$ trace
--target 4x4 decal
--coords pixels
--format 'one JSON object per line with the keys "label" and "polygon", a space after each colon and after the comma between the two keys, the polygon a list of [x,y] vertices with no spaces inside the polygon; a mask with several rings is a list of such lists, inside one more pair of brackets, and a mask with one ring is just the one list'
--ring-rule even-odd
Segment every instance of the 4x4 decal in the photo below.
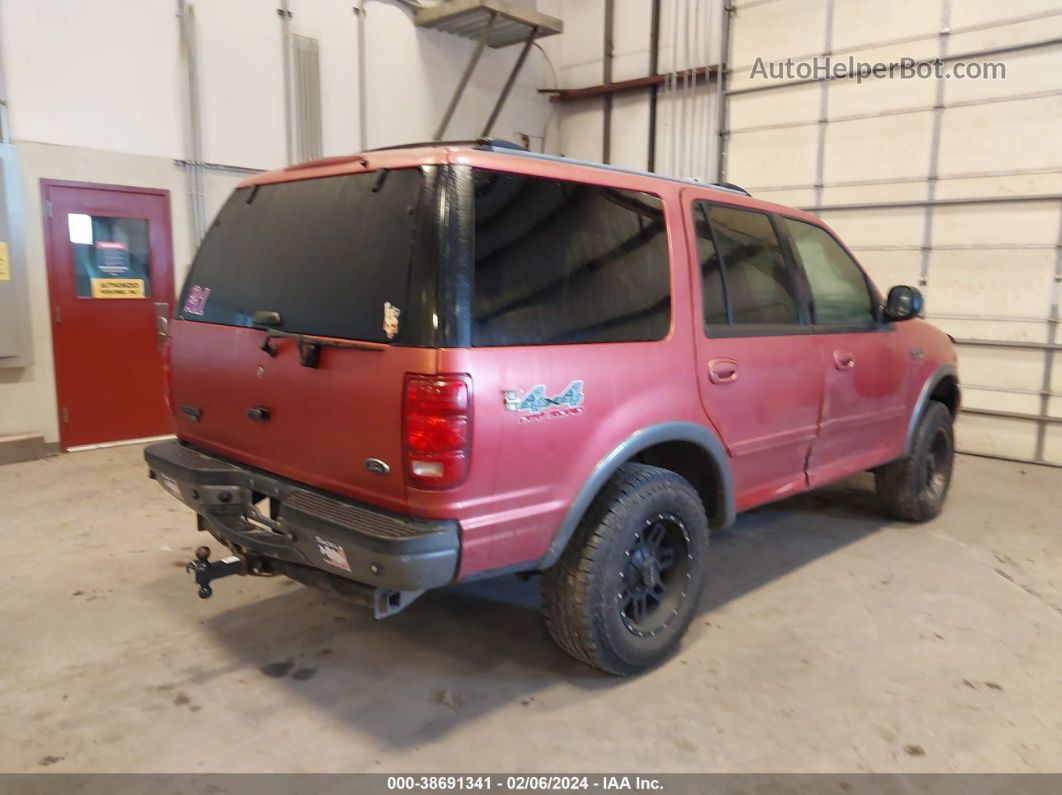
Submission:
{"label": "4x4 decal", "polygon": [[[505,391],[504,396],[506,409],[531,415],[562,416],[581,413],[584,397],[582,380],[574,380],[569,383],[561,393],[551,396],[546,394],[545,384],[538,384],[528,388],[521,399],[517,391]],[[521,418],[521,420],[530,419],[530,417]]]}

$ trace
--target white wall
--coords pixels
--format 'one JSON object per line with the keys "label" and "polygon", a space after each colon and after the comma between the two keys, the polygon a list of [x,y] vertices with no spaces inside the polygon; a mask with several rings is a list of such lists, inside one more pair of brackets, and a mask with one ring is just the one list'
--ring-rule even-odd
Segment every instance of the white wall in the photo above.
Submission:
{"label": "white wall", "polygon": [[[185,156],[181,102],[183,88],[174,0],[3,0],[0,21],[8,91],[15,139],[174,158]],[[276,0],[193,0],[199,53],[204,153],[206,161],[266,169],[284,164],[284,109],[281,32]],[[369,147],[430,138],[475,43],[452,35],[414,28],[410,11],[393,1],[371,0],[367,4],[367,32]],[[293,32],[320,40],[324,144],[326,155],[358,150],[357,18],[353,11],[354,0],[291,0]],[[520,47],[486,51],[447,134],[461,137],[478,136]],[[541,54],[533,50],[494,132],[500,137],[542,129],[550,109],[536,89],[553,83]],[[547,14],[561,5],[553,0],[538,5]]]}
{"label": "white wall", "polygon": [[2,0],[0,23],[5,72],[14,139],[169,157],[182,156],[182,128],[178,93],[179,65],[173,0]]}
{"label": "white wall", "polygon": [[[40,201],[40,179],[47,178],[162,188],[170,190],[176,279],[181,281],[194,251],[185,174],[172,160],[187,158],[184,109],[184,72],[181,64],[175,0],[0,0],[0,46],[14,141],[21,155],[28,281],[35,365],[0,372],[0,434],[35,432],[55,443],[58,432]],[[254,169],[285,166],[282,35],[276,0],[193,0],[198,50],[204,161]],[[475,43],[452,35],[414,28],[410,12],[392,0],[367,1],[368,147],[430,139]],[[292,32],[320,40],[323,145],[326,156],[360,149],[356,0],[290,0]],[[513,139],[518,131],[540,136],[551,115],[550,103],[536,89],[554,84],[542,54],[533,49],[492,134]],[[485,53],[447,132],[447,138],[477,137],[518,53],[519,46]],[[206,171],[206,211],[212,217],[241,177],[224,171]],[[559,16],[560,0],[541,0],[538,10]]]}

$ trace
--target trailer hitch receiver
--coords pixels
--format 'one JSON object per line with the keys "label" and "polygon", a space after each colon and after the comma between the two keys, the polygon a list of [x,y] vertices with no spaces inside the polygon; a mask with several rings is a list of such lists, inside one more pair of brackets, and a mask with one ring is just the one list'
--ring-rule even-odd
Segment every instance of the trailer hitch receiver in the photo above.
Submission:
{"label": "trailer hitch receiver", "polygon": [[244,573],[244,562],[239,556],[232,555],[213,562],[209,560],[211,552],[210,548],[206,546],[201,546],[196,549],[196,559],[186,564],[186,571],[192,573],[198,586],[198,596],[203,599],[211,598],[213,592],[210,583],[215,579]]}

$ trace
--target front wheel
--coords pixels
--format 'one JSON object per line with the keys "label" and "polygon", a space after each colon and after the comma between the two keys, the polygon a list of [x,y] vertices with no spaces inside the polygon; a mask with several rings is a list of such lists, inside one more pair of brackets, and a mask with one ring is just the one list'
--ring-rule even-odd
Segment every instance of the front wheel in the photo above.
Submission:
{"label": "front wheel", "polygon": [[697,492],[687,480],[669,470],[633,463],[623,466],[599,494],[556,565],[545,572],[543,579],[543,603],[547,627],[555,642],[571,656],[611,674],[620,676],[638,673],[666,659],[674,651],[695,614],[704,585],[709,531],[704,507]]}
{"label": "front wheel", "polygon": [[947,407],[931,400],[917,426],[909,455],[879,468],[876,473],[876,488],[888,514],[894,518],[906,521],[923,522],[934,518],[941,512],[951,479],[954,455],[953,417]]}

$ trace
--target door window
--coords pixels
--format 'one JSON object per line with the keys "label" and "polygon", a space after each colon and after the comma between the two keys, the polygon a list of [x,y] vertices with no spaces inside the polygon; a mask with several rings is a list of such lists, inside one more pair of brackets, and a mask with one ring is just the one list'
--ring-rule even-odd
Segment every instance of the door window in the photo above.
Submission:
{"label": "door window", "polygon": [[798,324],[797,300],[792,278],[770,219],[765,213],[715,205],[704,202],[694,202],[694,216],[702,283],[705,328],[724,326]]}
{"label": "door window", "polygon": [[663,339],[670,328],[670,280],[666,229],[661,201],[649,194],[592,185],[483,170],[475,171],[475,260],[473,311],[473,344],[483,346],[618,342]]}
{"label": "door window", "polygon": [[67,217],[68,237],[72,247],[76,293],[79,298],[150,298],[151,290],[148,221],[144,219],[97,216],[81,213],[68,213]]}
{"label": "door window", "polygon": [[726,289],[722,275],[722,267],[712,231],[708,219],[708,205],[698,202],[694,212],[698,258],[701,270],[704,323],[706,327],[729,323],[730,319],[727,312]]}
{"label": "door window", "polygon": [[813,298],[813,317],[816,325],[837,326],[870,325],[875,322],[874,302],[865,277],[861,269],[829,233],[817,226],[787,218],[785,222],[793,241],[807,277]]}

